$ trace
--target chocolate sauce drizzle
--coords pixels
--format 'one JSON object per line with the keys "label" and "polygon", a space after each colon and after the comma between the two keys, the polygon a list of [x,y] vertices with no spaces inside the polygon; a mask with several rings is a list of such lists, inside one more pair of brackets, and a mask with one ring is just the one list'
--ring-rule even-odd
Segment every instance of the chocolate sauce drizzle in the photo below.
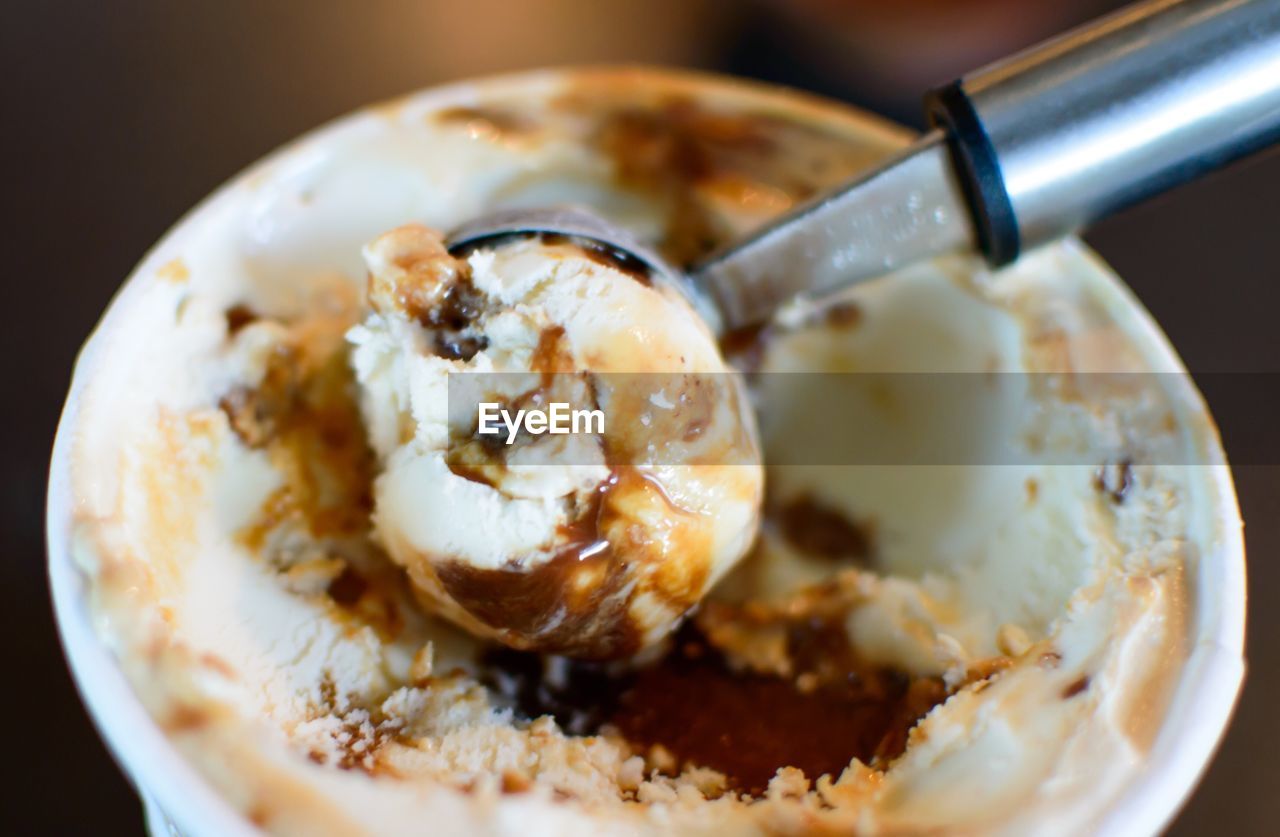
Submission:
{"label": "chocolate sauce drizzle", "polygon": [[[940,678],[910,676],[893,669],[871,666],[855,661],[842,626],[817,619],[799,621],[788,636],[800,677],[790,678],[733,670],[725,656],[709,643],[697,627],[688,623],[675,637],[669,652],[655,664],[635,671],[622,666],[545,657],[496,647],[482,655],[482,681],[527,719],[550,715],[570,734],[591,735],[609,727],[642,753],[657,745],[674,755],[679,765],[707,766],[725,774],[733,791],[759,797],[780,767],[798,767],[812,780],[824,774],[837,778],[854,757],[880,768],[904,751],[910,728],[948,693]],[[833,664],[843,666],[834,677],[829,670]]]}

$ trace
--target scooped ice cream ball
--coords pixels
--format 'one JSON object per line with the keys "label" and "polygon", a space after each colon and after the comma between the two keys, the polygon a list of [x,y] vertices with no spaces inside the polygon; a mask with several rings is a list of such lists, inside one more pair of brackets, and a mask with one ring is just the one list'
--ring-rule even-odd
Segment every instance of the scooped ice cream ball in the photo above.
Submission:
{"label": "scooped ice cream ball", "polygon": [[763,480],[755,421],[739,376],[727,367],[708,328],[681,294],[595,244],[554,236],[516,239],[455,258],[438,233],[416,225],[389,231],[366,247],[369,315],[349,335],[366,424],[382,468],[375,485],[374,531],[393,560],[404,567],[423,605],[478,635],[521,649],[593,658],[629,656],[661,639],[748,550],[758,526]]}

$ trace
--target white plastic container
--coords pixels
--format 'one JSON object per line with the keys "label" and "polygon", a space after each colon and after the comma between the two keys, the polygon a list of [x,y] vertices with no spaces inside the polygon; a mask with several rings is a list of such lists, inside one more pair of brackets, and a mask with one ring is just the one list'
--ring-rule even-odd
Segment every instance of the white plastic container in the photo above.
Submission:
{"label": "white plastic container", "polygon": [[[367,111],[328,125],[234,179],[186,216],[142,263],[118,295],[79,358],[54,449],[48,499],[49,574],[59,630],[78,688],[102,736],[146,803],[152,832],[223,835],[254,832],[254,827],[227,804],[175,748],[141,704],[95,626],[86,580],[74,561],[70,525],[77,501],[70,484],[71,450],[85,381],[97,374],[101,351],[133,306],[141,277],[151,275],[169,256],[168,245],[199,224],[268,167],[284,163],[322,142],[358,142],[370,132]],[[1193,789],[1223,734],[1238,693],[1244,671],[1245,567],[1241,525],[1231,477],[1211,419],[1201,405],[1202,414],[1186,424],[1199,462],[1214,463],[1195,467],[1195,513],[1209,521],[1211,545],[1188,580],[1194,594],[1191,649],[1142,776],[1102,817],[1103,833],[1118,835],[1154,833],[1167,824]],[[678,83],[721,102],[804,115],[839,127],[859,142],[886,152],[906,141],[906,135],[875,120],[806,97],[721,79],[654,71],[652,78]],[[1111,313],[1141,334],[1142,349],[1164,369],[1182,370],[1181,364],[1156,324],[1101,262],[1086,257],[1095,280],[1107,286]],[[467,105],[474,99],[477,86],[461,84],[417,94],[408,101],[413,107]],[[482,82],[483,89],[537,89],[565,78],[564,73],[542,73]],[[1077,240],[1060,246],[1084,249]]]}

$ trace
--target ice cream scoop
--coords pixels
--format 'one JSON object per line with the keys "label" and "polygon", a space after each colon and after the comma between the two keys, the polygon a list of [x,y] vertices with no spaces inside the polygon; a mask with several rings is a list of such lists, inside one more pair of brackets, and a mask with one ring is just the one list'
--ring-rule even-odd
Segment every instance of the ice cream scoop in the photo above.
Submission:
{"label": "ice cream scoop", "polygon": [[[659,640],[747,550],[756,532],[763,481],[754,418],[737,375],[729,371],[707,326],[680,293],[594,246],[567,238],[520,239],[454,257],[436,232],[412,225],[388,232],[367,247],[369,317],[350,334],[366,422],[383,470],[375,485],[375,532],[392,558],[405,568],[425,606],[477,634],[519,648],[598,658],[631,654]],[[566,433],[554,433],[557,406],[565,412]],[[543,414],[540,427],[528,417]]]}
{"label": "ice cream scoop", "polygon": [[979,250],[994,268],[1011,263],[1023,251],[1079,230],[1085,224],[1274,143],[1280,135],[1280,7],[1272,0],[1147,0],[980,70],[927,96],[929,118],[936,128],[890,161],[797,207],[694,267],[690,279],[679,275],[615,227],[587,213],[550,208],[506,212],[478,219],[453,233],[451,245],[464,248],[486,238],[541,231],[582,235],[649,262],[674,286],[697,290],[698,303],[709,321],[728,331],[760,322],[797,295],[823,296],[899,267],[954,250]]}

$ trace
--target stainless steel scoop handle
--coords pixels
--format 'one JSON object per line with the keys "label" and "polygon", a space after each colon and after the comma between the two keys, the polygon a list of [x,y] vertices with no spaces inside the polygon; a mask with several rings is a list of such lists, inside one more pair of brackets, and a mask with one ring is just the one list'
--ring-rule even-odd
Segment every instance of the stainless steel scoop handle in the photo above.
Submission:
{"label": "stainless steel scoop handle", "polygon": [[1280,140],[1280,0],[1147,0],[977,71],[927,96],[926,103],[935,129],[903,154],[856,181],[823,196],[694,267],[695,280],[714,299],[728,329],[763,319],[780,303],[798,294],[822,295],[918,259],[976,245],[994,266],[1006,265],[1026,249],[1077,230],[1093,220]]}
{"label": "stainless steel scoop handle", "polygon": [[[1147,0],[976,72],[931,94],[926,101],[935,129],[894,159],[798,208],[692,268],[692,287],[669,265],[659,270],[692,296],[717,332],[764,321],[782,304],[798,295],[821,296],[912,262],[951,251],[977,247],[995,267],[1013,261],[1023,250],[1075,231],[1091,221],[1280,140],[1280,0]],[[562,231],[628,249],[655,266],[661,261],[603,222],[534,209],[510,213],[495,224],[488,218],[455,233],[450,245],[459,249],[507,232]]]}
{"label": "stainless steel scoop handle", "polygon": [[980,246],[996,266],[1014,260],[1020,251],[1069,233],[1098,218],[1280,140],[1280,0],[1151,0],[1131,7],[980,70],[927,97],[931,119],[944,129],[973,213]]}

